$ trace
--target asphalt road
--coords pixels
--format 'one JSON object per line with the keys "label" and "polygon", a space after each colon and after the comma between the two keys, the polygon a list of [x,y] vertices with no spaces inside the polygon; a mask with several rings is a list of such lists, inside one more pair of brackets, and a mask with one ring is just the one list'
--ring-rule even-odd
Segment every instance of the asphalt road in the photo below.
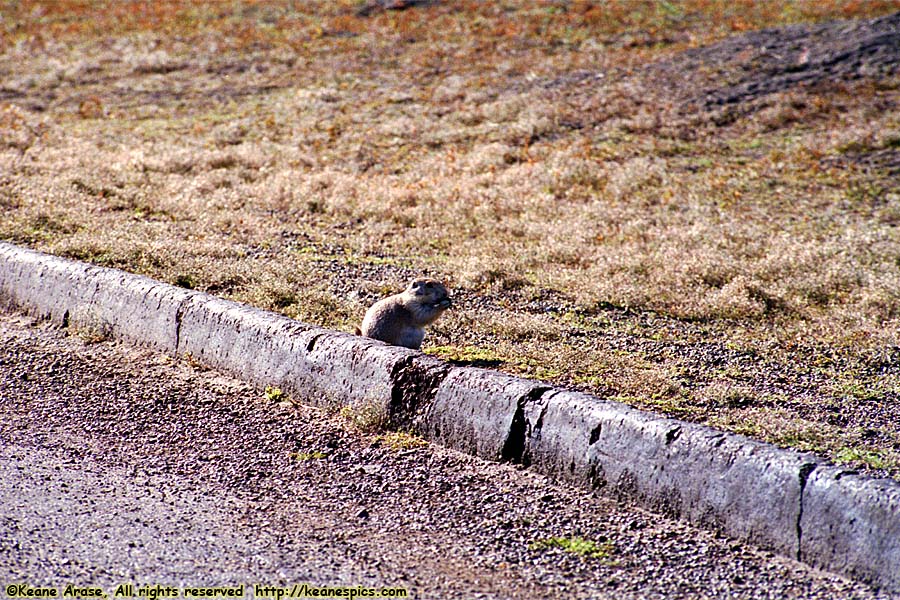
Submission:
{"label": "asphalt road", "polygon": [[[187,586],[244,586],[247,597],[255,596],[254,584],[405,588],[413,598],[883,598],[868,587],[668,519],[558,484],[526,470],[486,462],[432,445],[393,448],[383,438],[358,432],[340,415],[269,399],[261,391],[181,359],[105,341],[92,343],[24,317],[0,313],[0,585],[20,583],[55,587],[61,596],[66,585],[99,586],[111,597],[118,584],[172,586],[182,593]],[[603,556],[584,556],[555,546],[578,537],[593,542]]]}

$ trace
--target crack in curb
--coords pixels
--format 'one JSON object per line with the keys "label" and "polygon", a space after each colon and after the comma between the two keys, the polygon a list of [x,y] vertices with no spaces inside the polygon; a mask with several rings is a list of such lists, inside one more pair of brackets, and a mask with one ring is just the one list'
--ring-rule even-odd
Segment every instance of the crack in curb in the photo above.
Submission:
{"label": "crack in curb", "polygon": [[326,335],[328,335],[327,332],[322,332],[313,335],[306,345],[306,352],[311,353],[314,349],[319,339]]}
{"label": "crack in curb", "polygon": [[[531,390],[518,400],[518,404],[501,451],[500,461],[529,466],[532,458],[526,454],[526,444],[529,433],[528,428],[528,422],[525,416],[525,408],[530,403],[539,402],[544,394],[552,390],[550,386],[539,386]],[[539,429],[543,422],[544,411],[542,411],[535,426],[535,430]]]}
{"label": "crack in curb", "polygon": [[[395,364],[390,374],[391,388],[391,396],[387,411],[388,422],[394,427],[400,429],[408,429],[412,427],[417,417],[423,409],[433,403],[439,387],[450,372],[450,365],[433,365],[421,364],[416,360],[417,356],[406,356]],[[316,340],[320,336],[315,336],[310,343]]]}
{"label": "crack in curb", "polygon": [[603,427],[603,423],[599,423],[594,427],[593,427],[590,433],[589,440],[589,446],[594,445],[599,439],[602,432]]}
{"label": "crack in curb", "polygon": [[190,295],[181,300],[176,308],[175,317],[174,347],[173,353],[176,357],[179,353],[181,342],[181,330],[183,317],[188,303],[196,296]]}
{"label": "crack in curb", "polygon": [[797,544],[796,560],[802,561],[802,521],[804,506],[804,494],[806,485],[810,475],[814,471],[818,465],[817,463],[807,463],[801,466],[798,474],[800,487],[799,500],[799,507],[796,524]]}
{"label": "crack in curb", "polygon": [[[525,430],[526,441],[531,440],[536,441],[540,439],[543,430],[544,420],[548,410],[548,403],[543,401],[544,394],[552,390],[548,388],[535,395],[534,401],[542,403],[541,409],[537,419],[530,431]],[[521,464],[526,468],[531,466],[534,458],[532,454],[530,445],[525,448],[521,458]],[[528,404],[526,401],[523,406],[523,416]],[[526,427],[529,421],[526,418]]]}
{"label": "crack in curb", "polygon": [[676,440],[679,438],[682,432],[682,426],[676,426],[667,432],[665,436],[665,443],[667,446],[672,444]]}

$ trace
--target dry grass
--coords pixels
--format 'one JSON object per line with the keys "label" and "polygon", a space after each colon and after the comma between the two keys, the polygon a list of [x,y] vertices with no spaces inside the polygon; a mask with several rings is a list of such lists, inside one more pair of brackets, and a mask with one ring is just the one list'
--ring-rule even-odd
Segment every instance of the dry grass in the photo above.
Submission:
{"label": "dry grass", "polygon": [[[634,76],[640,66],[745,30],[780,24],[885,14],[894,2],[770,2],[691,0],[684,2],[449,2],[426,8],[358,16],[359,2],[0,2],[0,237],[50,252],[125,269],[261,306],[318,324],[352,331],[368,304],[423,271],[448,281],[461,301],[425,341],[459,362],[485,360],[508,371],[573,385],[651,408],[852,461],[898,472],[898,421],[871,415],[896,413],[900,338],[900,188],[880,171],[842,158],[859,151],[896,148],[900,134],[897,82],[860,81],[775,94],[746,115],[683,114],[673,95]],[[834,419],[826,408],[836,403],[856,412],[849,420]]]}

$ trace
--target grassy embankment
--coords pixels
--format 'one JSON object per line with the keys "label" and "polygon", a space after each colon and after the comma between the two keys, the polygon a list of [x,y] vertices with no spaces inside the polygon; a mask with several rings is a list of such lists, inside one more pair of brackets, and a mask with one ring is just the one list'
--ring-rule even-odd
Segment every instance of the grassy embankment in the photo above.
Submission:
{"label": "grassy embankment", "polygon": [[[741,75],[715,64],[679,71],[678,53],[761,27],[886,14],[894,2],[623,1],[598,3],[460,2],[360,16],[358,2],[58,2],[0,2],[0,238],[54,253],[127,270],[250,303],[321,325],[351,331],[369,303],[423,272],[447,280],[459,304],[425,339],[429,353],[556,382],[895,475],[900,474],[900,198],[896,181],[856,158],[900,147],[900,94],[896,77],[807,86],[769,95],[731,113],[697,104],[697,92]],[[668,78],[653,79],[645,65],[673,57]]]}

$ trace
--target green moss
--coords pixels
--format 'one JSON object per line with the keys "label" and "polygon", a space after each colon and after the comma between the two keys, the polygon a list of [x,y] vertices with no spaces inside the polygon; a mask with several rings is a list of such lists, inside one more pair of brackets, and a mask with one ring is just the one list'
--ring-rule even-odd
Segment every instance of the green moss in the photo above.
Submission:
{"label": "green moss", "polygon": [[286,395],[280,388],[276,387],[267,386],[264,393],[266,399],[272,402],[280,402],[286,399]]}
{"label": "green moss", "polygon": [[196,282],[193,276],[189,274],[179,274],[174,278],[173,284],[180,287],[188,289],[195,289],[196,285]]}
{"label": "green moss", "polygon": [[884,469],[893,466],[888,460],[876,451],[846,446],[839,449],[834,455],[835,462],[843,464],[862,464],[868,467],[876,469]]}
{"label": "green moss", "polygon": [[810,427],[803,427],[796,429],[790,429],[776,434],[772,436],[772,441],[777,445],[790,447],[801,451],[822,453],[828,450],[829,442],[828,436],[819,431],[818,428]]}
{"label": "green moss", "polygon": [[605,560],[610,559],[615,548],[611,542],[603,542],[599,543],[579,537],[551,537],[532,541],[529,545],[529,550],[535,550],[560,549],[569,553],[588,558]]}
{"label": "green moss", "polygon": [[418,436],[403,432],[396,431],[394,432],[389,432],[376,436],[373,441],[378,444],[396,451],[428,446],[428,442]]}
{"label": "green moss", "polygon": [[562,372],[560,369],[543,365],[534,360],[526,360],[517,363],[518,369],[523,376],[534,379],[549,380],[554,380],[562,376]]}
{"label": "green moss", "polygon": [[740,435],[745,435],[749,437],[764,437],[766,432],[755,419],[732,415],[726,412],[725,414],[714,414],[706,423],[713,427],[730,431]]}
{"label": "green moss", "polygon": [[634,405],[643,406],[651,409],[656,410],[668,415],[678,417],[688,417],[697,416],[702,413],[702,408],[698,407],[690,398],[683,395],[671,396],[655,395],[651,397],[615,396],[611,398],[612,400]]}
{"label": "green moss", "polygon": [[328,456],[324,453],[319,451],[314,451],[312,452],[295,452],[290,454],[291,458],[295,459],[298,461],[320,460],[325,458]]}
{"label": "green moss", "polygon": [[340,408],[339,415],[352,429],[365,433],[372,433],[383,431],[387,425],[387,417],[383,408],[376,401],[372,401],[353,405],[347,405]]}

